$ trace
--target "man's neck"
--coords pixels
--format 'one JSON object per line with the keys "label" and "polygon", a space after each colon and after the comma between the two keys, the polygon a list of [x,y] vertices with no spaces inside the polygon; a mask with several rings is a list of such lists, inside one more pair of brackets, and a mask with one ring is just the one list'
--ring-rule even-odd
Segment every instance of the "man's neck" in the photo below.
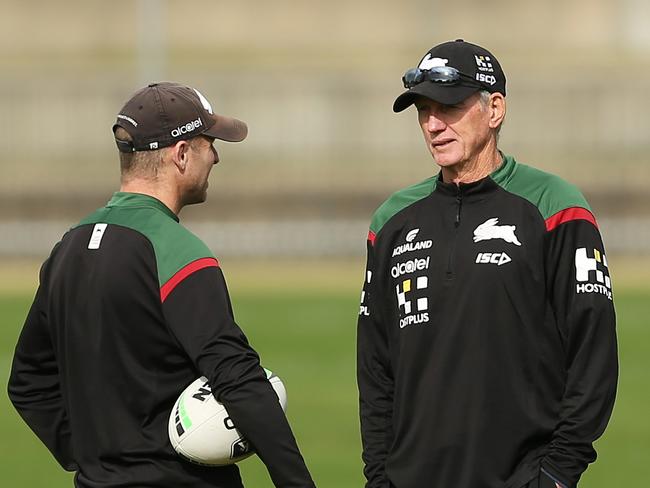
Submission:
{"label": "man's neck", "polygon": [[182,207],[179,196],[172,186],[168,187],[159,181],[152,181],[140,178],[121,182],[120,191],[123,192],[137,193],[147,195],[156,198],[168,207],[174,214],[178,216]]}

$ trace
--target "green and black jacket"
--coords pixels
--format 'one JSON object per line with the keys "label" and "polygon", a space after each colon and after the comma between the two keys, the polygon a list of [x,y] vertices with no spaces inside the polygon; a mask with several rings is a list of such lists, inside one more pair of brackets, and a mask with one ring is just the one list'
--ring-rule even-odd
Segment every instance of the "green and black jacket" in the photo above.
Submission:
{"label": "green and black jacket", "polygon": [[76,471],[75,484],[80,487],[242,487],[237,466],[207,468],[184,461],[174,451],[168,439],[167,422],[176,398],[187,385],[203,374],[208,378],[216,399],[224,404],[234,422],[265,463],[277,487],[309,487],[313,485],[281,407],[253,349],[234,320],[230,301],[219,263],[207,247],[179,223],[177,216],[156,198],[134,193],[116,193],[107,205],[91,215],[62,237],[41,269],[40,285],[16,348],[8,392],[19,413],[65,469]]}
{"label": "green and black jacket", "polygon": [[596,455],[591,443],[602,434],[611,415],[617,382],[617,353],[614,310],[607,262],[597,224],[582,194],[563,180],[504,157],[504,162],[492,175],[471,184],[445,184],[438,175],[392,195],[374,214],[368,239],[368,263],[358,325],[358,378],[364,462],[368,488],[520,488],[542,473],[571,488]]}

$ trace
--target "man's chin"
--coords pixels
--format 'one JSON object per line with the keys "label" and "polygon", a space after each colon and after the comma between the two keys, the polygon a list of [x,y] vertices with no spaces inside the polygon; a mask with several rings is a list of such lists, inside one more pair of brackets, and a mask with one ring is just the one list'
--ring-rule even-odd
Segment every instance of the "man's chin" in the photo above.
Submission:
{"label": "man's chin", "polygon": [[201,194],[193,195],[191,195],[185,198],[184,202],[184,206],[192,205],[197,204],[204,203],[207,199],[207,191],[206,191]]}
{"label": "man's chin", "polygon": [[452,142],[443,146],[431,147],[431,153],[434,160],[439,166],[444,167],[451,166],[458,163],[462,159],[462,155],[459,152],[457,147],[453,147],[454,142]]}
{"label": "man's chin", "polygon": [[450,154],[440,153],[438,154],[432,154],[434,160],[438,166],[443,167],[448,167],[452,166],[456,164],[460,161],[460,157]]}

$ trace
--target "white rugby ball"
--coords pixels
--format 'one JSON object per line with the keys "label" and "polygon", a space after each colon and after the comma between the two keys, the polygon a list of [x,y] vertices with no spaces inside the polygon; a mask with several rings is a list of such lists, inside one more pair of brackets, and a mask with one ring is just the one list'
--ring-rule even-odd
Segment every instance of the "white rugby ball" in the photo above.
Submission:
{"label": "white rugby ball", "polygon": [[[206,377],[202,376],[189,385],[181,394],[172,409],[168,424],[169,439],[176,452],[187,460],[198,464],[210,466],[222,466],[238,462],[254,454],[247,440],[240,434],[223,405],[216,400],[212,393]],[[282,409],[286,410],[287,401],[286,390],[280,378],[265,368],[267,377],[277,395]]]}

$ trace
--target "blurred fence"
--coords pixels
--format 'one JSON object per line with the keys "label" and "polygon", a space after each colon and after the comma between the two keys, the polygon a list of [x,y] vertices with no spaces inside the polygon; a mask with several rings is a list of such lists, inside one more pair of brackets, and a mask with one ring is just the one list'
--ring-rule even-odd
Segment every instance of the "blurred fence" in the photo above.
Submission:
{"label": "blurred fence", "polygon": [[[371,78],[361,75],[280,76],[276,73],[246,72],[225,76],[192,74],[181,79],[205,91],[218,111],[240,116],[250,124],[250,138],[242,145],[222,145],[228,176],[236,186],[250,190],[363,192],[390,190],[433,172],[433,164],[424,147],[413,113],[392,114],[391,105],[395,96],[401,92],[398,72]],[[650,83],[650,75],[626,81],[624,90],[606,78],[585,81],[584,72],[559,79],[552,76],[529,78],[515,74],[509,77],[508,112],[501,143],[502,149],[521,160],[569,178],[587,192],[645,192],[650,180],[646,157],[650,148],[650,121],[646,91]],[[117,165],[110,129],[118,109],[137,85],[132,81],[104,75],[47,80],[3,78],[0,82],[0,124],[3,176],[0,188],[6,194],[30,192],[63,193],[71,189],[80,192],[115,188]]]}
{"label": "blurred fence", "polygon": [[616,4],[603,0],[523,3],[510,0],[488,4],[476,1],[459,4],[428,0],[399,3],[382,0],[308,2],[242,0],[236,4],[197,0],[191,10],[181,0],[66,0],[60,2],[0,0],[0,170],[0,256],[44,255],[63,230],[106,201],[119,184],[117,157],[110,130],[119,107],[139,86],[158,77],[183,82],[201,89],[218,112],[236,116],[248,122],[251,136],[242,144],[217,144],[222,163],[212,172],[208,203],[184,210],[181,218],[210,243],[218,254],[350,255],[363,253],[363,240],[372,211],[392,192],[438,171],[422,141],[413,110],[393,115],[391,102],[402,91],[400,76],[434,43],[459,37],[488,46],[498,57],[508,77],[508,113],[499,146],[520,161],[564,177],[581,188],[594,208],[610,252],[650,253],[649,219],[650,98],[650,35],[641,20],[650,8],[643,0],[623,0]]}
{"label": "blurred fence", "polygon": [[[241,117],[250,124],[250,137],[242,144],[219,144],[222,162],[212,174],[209,204],[184,211],[184,219],[201,230],[200,235],[224,252],[239,254],[354,254],[363,252],[362,240],[372,211],[390,192],[430,175],[436,169],[422,142],[413,113],[392,114],[391,102],[400,91],[399,76],[392,73],[374,77],[343,75],[284,76],[274,72],[244,72],[236,75],[192,74],[183,80],[206,92],[217,111]],[[112,75],[53,79],[44,84],[39,80],[3,78],[0,83],[2,173],[0,221],[3,238],[0,255],[43,254],[56,239],[51,230],[66,228],[60,222],[64,216],[68,226],[105,201],[118,186],[118,165],[110,131],[117,110],[134,89],[134,82]],[[648,77],[629,81],[623,91],[606,79],[593,78],[587,85],[582,76],[548,77],[518,75],[516,71],[509,78],[509,111],[501,142],[502,149],[523,161],[568,178],[586,193],[607,233],[609,250],[624,252],[649,252],[650,207],[646,194],[650,179],[646,161],[650,145],[650,119],[646,115]]]}

